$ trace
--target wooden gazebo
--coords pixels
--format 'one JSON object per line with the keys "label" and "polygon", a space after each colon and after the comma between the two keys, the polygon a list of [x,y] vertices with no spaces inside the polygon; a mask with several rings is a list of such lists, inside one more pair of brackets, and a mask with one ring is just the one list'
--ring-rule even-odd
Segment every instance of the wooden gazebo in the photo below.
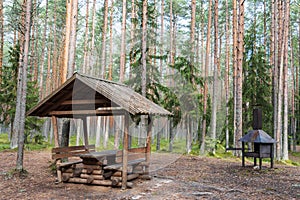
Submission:
{"label": "wooden gazebo", "polygon": [[27,116],[51,117],[53,125],[55,145],[55,147],[59,147],[58,135],[57,118],[75,118],[83,120],[84,134],[84,140],[85,146],[89,145],[88,141],[87,122],[86,118],[89,116],[109,116],[124,115],[124,120],[122,159],[122,188],[126,188],[127,180],[128,153],[131,149],[128,149],[129,114],[134,115],[148,115],[148,127],[146,145],[144,151],[146,154],[146,173],[149,172],[149,168],[151,145],[151,124],[150,116],[155,115],[167,116],[168,115],[173,115],[168,111],[149,100],[125,85],[118,83],[85,75],[78,73],[74,73],[72,77],[68,79],[65,83],[27,112]]}

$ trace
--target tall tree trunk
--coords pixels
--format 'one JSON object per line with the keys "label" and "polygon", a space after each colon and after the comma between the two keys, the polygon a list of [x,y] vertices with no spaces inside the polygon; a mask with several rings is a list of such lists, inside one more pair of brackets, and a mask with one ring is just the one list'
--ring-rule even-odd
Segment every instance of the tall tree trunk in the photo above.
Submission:
{"label": "tall tree trunk", "polygon": [[88,51],[89,29],[89,4],[90,0],[86,0],[86,11],[85,15],[86,13],[85,20],[85,31],[84,48],[83,68],[82,70],[85,75],[87,72],[87,65],[89,57],[88,56]]}
{"label": "tall tree trunk", "polygon": [[283,103],[284,107],[283,126],[283,160],[287,160],[289,159],[288,152],[288,120],[289,122],[288,114],[289,116],[288,109],[288,65],[289,55],[288,51],[289,29],[289,15],[290,11],[289,6],[289,0],[285,1],[285,6],[284,19],[285,17],[284,24],[284,39],[283,37],[284,43],[284,60],[283,79],[284,83],[283,90],[284,95]]}
{"label": "tall tree trunk", "polygon": [[89,60],[87,62],[88,69],[88,73],[94,75],[95,73],[94,66],[96,62],[95,53],[95,38],[96,20],[96,0],[93,0],[92,13],[93,13],[92,18],[92,29],[91,36],[90,53]]}
{"label": "tall tree trunk", "polygon": [[0,1],[0,81],[1,83],[2,76],[2,72],[3,58],[3,54],[4,38],[4,23],[3,6],[3,1],[4,0]]}
{"label": "tall tree trunk", "polygon": [[46,0],[45,15],[44,28],[43,33],[42,48],[41,57],[40,64],[41,62],[40,71],[40,87],[39,85],[40,93],[40,99],[43,99],[45,94],[44,93],[43,84],[44,86],[44,66],[45,48],[47,32],[48,18],[48,0]]}
{"label": "tall tree trunk", "polygon": [[169,5],[170,3],[169,7],[170,5],[170,64],[173,65],[175,64],[175,59],[173,49],[174,51],[174,33],[173,20],[174,22],[173,17],[173,4],[172,0],[170,0]]}
{"label": "tall tree trunk", "polygon": [[200,154],[202,154],[202,156],[205,152],[205,146],[207,123],[206,118],[207,113],[207,109],[208,89],[208,82],[207,77],[208,79],[208,73],[210,60],[210,46],[211,30],[212,6],[212,0],[209,0],[209,5],[208,10],[209,8],[208,14],[208,18],[207,33],[206,48],[205,63],[204,82],[203,104],[203,112],[202,131],[202,136],[200,150]]}
{"label": "tall tree trunk", "polygon": [[238,40],[237,59],[237,63],[236,92],[236,129],[235,142],[236,142],[235,146],[240,149],[241,145],[239,141],[238,141],[242,136],[242,130],[243,132],[242,125],[243,122],[242,117],[242,108],[243,110],[242,103],[242,90],[243,70],[243,63],[244,43],[244,0],[239,0],[239,8],[238,29]]}
{"label": "tall tree trunk", "polygon": [[226,23],[225,27],[226,41],[226,51],[225,56],[226,54],[225,63],[225,85],[225,96],[226,106],[225,121],[225,125],[226,129],[225,132],[226,144],[226,148],[229,148],[229,127],[228,129],[229,121],[229,65],[230,61],[229,52],[229,16],[228,11],[229,13],[228,5],[228,1],[226,0]]}
{"label": "tall tree trunk", "polygon": [[70,42],[71,26],[71,22],[72,10],[73,0],[69,0],[67,1],[66,2],[66,21],[65,36],[64,45],[63,60],[61,68],[61,84],[62,84],[66,81],[68,73],[69,56]]}
{"label": "tall tree trunk", "polygon": [[214,67],[213,84],[213,88],[212,105],[212,109],[211,128],[211,138],[213,142],[213,145],[212,152],[215,153],[215,148],[216,134],[217,106],[217,101],[218,97],[217,96],[218,91],[217,91],[219,87],[218,82],[219,76],[218,67],[219,63],[218,48],[218,6],[218,0],[215,0],[214,7]]}
{"label": "tall tree trunk", "polygon": [[275,138],[277,142],[276,145],[276,158],[277,160],[281,160],[282,152],[282,112],[283,84],[283,71],[284,57],[284,53],[282,49],[284,49],[284,44],[283,40],[285,32],[281,33],[283,24],[282,19],[282,5],[280,0],[278,3],[278,16],[279,14],[278,21],[278,60],[274,63],[278,63],[279,70],[278,71],[278,80],[277,78],[278,84],[277,88],[278,86],[277,92],[278,90],[277,97],[277,111],[276,115],[277,119],[276,132]]}
{"label": "tall tree trunk", "polygon": [[[190,61],[192,65],[194,64],[195,48],[195,44],[194,46],[195,40],[195,30],[196,14],[196,0],[192,0],[191,3],[191,22],[190,43],[190,50],[191,48],[190,56]],[[193,84],[195,84],[194,82]]]}
{"label": "tall tree trunk", "polygon": [[101,64],[101,76],[104,80],[106,76],[106,35],[107,31],[108,17],[108,0],[105,0],[104,3],[104,12],[103,21],[104,21],[102,29],[102,47]]}
{"label": "tall tree trunk", "polygon": [[[114,1],[112,0],[111,1],[110,18],[110,39],[109,56],[109,76],[108,74],[109,80],[112,80],[113,62],[113,55],[112,57],[113,51],[113,16],[114,12],[113,14],[114,8]],[[112,119],[111,121],[113,122],[113,118],[110,119]]]}
{"label": "tall tree trunk", "polygon": [[56,23],[57,19],[56,10],[57,12],[56,0],[54,0],[54,8],[53,25],[53,49],[52,66],[52,72],[53,88],[54,90],[58,87],[59,83],[58,72],[59,70],[57,69],[59,65],[58,64],[58,50],[56,49],[59,49],[57,42],[57,34]]}
{"label": "tall tree trunk", "polygon": [[16,113],[19,108],[20,112],[19,110],[20,115],[15,117],[19,117],[20,118],[15,118],[15,122],[20,124],[17,127],[20,129],[15,129],[14,133],[18,133],[18,151],[17,155],[16,170],[23,171],[24,146],[25,135],[24,130],[25,132],[25,114],[26,110],[27,78],[27,69],[29,53],[30,38],[31,18],[31,10],[32,4],[31,0],[27,0],[26,3],[26,15],[24,27],[25,27],[25,37],[23,45],[23,52],[21,52],[20,58],[21,58],[19,67],[19,71],[22,71],[22,76],[19,76],[18,81],[19,82],[17,92],[17,105],[21,105],[18,107],[16,107]]}
{"label": "tall tree trunk", "polygon": [[[277,113],[278,105],[277,107],[278,83],[278,70],[277,55],[277,51],[278,45],[277,47],[278,42],[277,19],[277,4],[276,0],[272,0],[271,15],[272,20],[271,21],[271,28],[270,47],[270,64],[272,67],[272,90],[273,115],[273,134],[275,139],[277,139]],[[275,145],[275,151],[274,151],[276,154],[277,145]]]}
{"label": "tall tree trunk", "polygon": [[67,78],[69,78],[73,75],[75,68],[76,47],[77,30],[78,8],[78,0],[71,0],[72,2],[72,12],[70,25],[71,25],[70,35],[69,52],[68,61],[68,65]]}
{"label": "tall tree trunk", "polygon": [[[163,56],[164,46],[164,0],[161,0],[161,23],[160,38],[160,56]],[[163,59],[160,59],[160,77],[163,77]]]}
{"label": "tall tree trunk", "polygon": [[297,74],[295,75],[295,74],[297,70],[295,70],[294,61],[294,43],[292,39],[292,37],[290,34],[291,48],[291,84],[292,82],[291,87],[291,133],[292,139],[291,146],[291,150],[295,152],[296,150],[296,139],[295,120],[295,85],[296,87],[295,77]]}
{"label": "tall tree trunk", "polygon": [[[147,41],[147,22],[148,2],[147,0],[143,0],[142,21],[142,67],[141,71],[142,73],[141,79],[142,77],[141,84],[142,92],[142,96],[146,97],[147,83]],[[147,134],[147,121],[148,117],[146,116],[142,116],[142,121],[141,119],[142,127],[142,135],[144,139]]]}
{"label": "tall tree trunk", "polygon": [[[49,95],[52,91],[53,88],[51,87],[53,86],[51,83],[51,55],[52,45],[50,44],[46,47],[48,47],[47,57],[48,55],[47,62],[47,73],[46,78],[47,76],[46,81],[46,91],[45,89],[46,95]],[[50,31],[50,33],[49,37],[51,37],[52,33],[51,35],[52,31]]]}
{"label": "tall tree trunk", "polygon": [[122,13],[122,28],[121,43],[121,47],[120,64],[120,74],[119,81],[122,83],[124,81],[125,71],[125,66],[126,54],[125,50],[126,36],[126,14],[127,10],[126,5],[126,0],[123,0]]}
{"label": "tall tree trunk", "polygon": [[237,108],[236,99],[237,95],[236,94],[237,89],[236,88],[237,82],[236,84],[237,68],[237,56],[238,40],[237,35],[238,37],[237,31],[238,33],[237,22],[237,1],[235,0],[232,1],[233,5],[233,15],[232,19],[233,23],[232,27],[233,39],[233,49],[232,47],[233,55],[233,78],[233,130],[234,134],[233,141],[234,145],[236,145],[236,112]]}
{"label": "tall tree trunk", "polygon": [[134,50],[134,46],[136,42],[135,36],[136,28],[136,9],[135,0],[132,0],[131,3],[131,20],[130,37],[130,64],[129,75],[129,79],[133,78],[132,77],[132,65],[133,65],[135,61]]}
{"label": "tall tree trunk", "polygon": [[24,50],[25,38],[24,34],[25,32],[26,16],[26,1],[24,0],[22,5],[21,7],[22,9],[19,24],[21,28],[16,34],[18,36],[18,40],[20,45],[19,66],[18,72],[18,76],[16,100],[16,108],[13,126],[12,137],[10,145],[11,149],[18,147],[19,129],[20,131],[21,127],[22,124],[20,123],[21,117],[21,97],[23,88],[22,87],[22,79],[24,75],[23,74],[23,58]]}

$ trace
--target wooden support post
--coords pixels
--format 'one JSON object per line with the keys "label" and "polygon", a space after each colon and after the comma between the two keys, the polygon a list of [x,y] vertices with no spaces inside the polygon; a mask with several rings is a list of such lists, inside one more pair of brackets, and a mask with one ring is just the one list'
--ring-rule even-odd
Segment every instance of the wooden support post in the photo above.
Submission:
{"label": "wooden support post", "polygon": [[273,145],[271,145],[270,150],[270,154],[271,164],[271,168],[273,168],[273,162],[274,158],[273,153]]}
{"label": "wooden support post", "polygon": [[88,146],[89,145],[88,138],[88,131],[87,126],[88,126],[87,122],[87,118],[85,116],[83,119],[82,117],[83,123],[84,137],[84,142],[85,146]]}
{"label": "wooden support post", "polygon": [[151,150],[151,142],[152,132],[152,128],[153,120],[149,114],[148,117],[148,124],[147,133],[146,150],[146,163],[145,174],[148,175],[149,175],[150,160]]}
{"label": "wooden support post", "polygon": [[[57,118],[54,116],[51,117],[52,121],[53,130],[55,145],[55,147],[59,147],[58,133]],[[57,178],[58,183],[62,182],[62,175],[61,168],[59,167],[57,167]],[[60,164],[61,163],[61,159],[59,159],[56,161],[56,165]]]}
{"label": "wooden support post", "polygon": [[128,138],[129,130],[129,115],[127,112],[124,116],[124,127],[123,144],[122,162],[122,184],[121,188],[124,189],[126,189],[127,185],[127,174],[128,156],[128,142],[129,136]]}
{"label": "wooden support post", "polygon": [[52,119],[52,123],[53,129],[54,139],[55,147],[59,147],[58,134],[58,133],[57,118],[54,116],[52,116],[51,119]]}
{"label": "wooden support post", "polygon": [[244,156],[245,150],[245,144],[246,143],[242,142],[242,166],[245,167],[245,154]]}

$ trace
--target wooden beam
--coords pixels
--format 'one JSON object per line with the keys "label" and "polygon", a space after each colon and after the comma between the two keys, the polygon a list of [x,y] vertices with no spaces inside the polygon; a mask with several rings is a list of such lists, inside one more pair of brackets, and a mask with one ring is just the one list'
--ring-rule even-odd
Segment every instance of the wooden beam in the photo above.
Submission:
{"label": "wooden beam", "polygon": [[109,103],[111,102],[105,99],[84,99],[82,100],[66,100],[60,104],[63,105],[75,105],[90,104],[96,104]]}
{"label": "wooden beam", "polygon": [[124,128],[123,145],[122,163],[122,189],[126,189],[127,185],[127,176],[128,154],[128,146],[129,140],[128,142],[129,136],[128,138],[129,130],[129,113],[126,113],[124,116]]}
{"label": "wooden beam", "polygon": [[104,110],[75,110],[57,111],[53,111],[49,112],[49,115],[63,116],[70,115],[124,115],[125,110],[123,109],[110,109],[108,108]]}
{"label": "wooden beam", "polygon": [[83,117],[85,118],[82,118],[83,122],[84,138],[85,147],[86,146],[88,146],[89,145],[88,140],[88,134],[87,125],[88,127],[87,121],[87,117]]}

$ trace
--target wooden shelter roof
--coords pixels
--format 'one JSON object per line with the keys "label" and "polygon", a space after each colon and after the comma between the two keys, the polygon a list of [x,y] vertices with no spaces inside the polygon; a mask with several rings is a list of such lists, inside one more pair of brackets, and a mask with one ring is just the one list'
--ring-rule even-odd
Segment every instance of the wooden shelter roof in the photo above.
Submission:
{"label": "wooden shelter roof", "polygon": [[66,82],[44,99],[37,104],[37,105],[27,112],[27,116],[31,116],[48,117],[52,116],[70,118],[79,118],[85,116],[123,115],[126,111],[133,115],[172,115],[170,112],[149,100],[125,85],[118,83],[81,74],[76,72]]}

